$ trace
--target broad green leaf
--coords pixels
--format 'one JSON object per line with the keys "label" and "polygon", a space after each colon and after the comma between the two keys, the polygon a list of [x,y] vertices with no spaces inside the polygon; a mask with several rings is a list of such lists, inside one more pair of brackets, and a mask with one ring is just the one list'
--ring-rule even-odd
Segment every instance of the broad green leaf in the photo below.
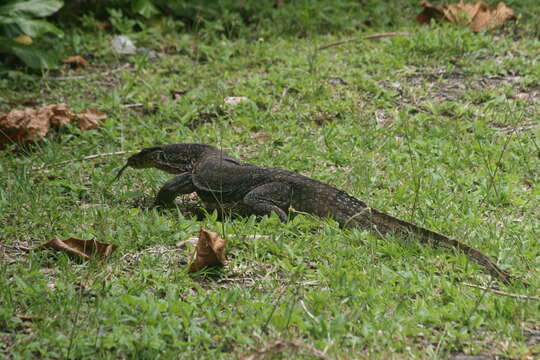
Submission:
{"label": "broad green leaf", "polygon": [[13,0],[4,5],[0,6],[0,14],[3,16],[8,16],[15,18],[22,16],[28,16],[43,17],[51,15],[60,9],[63,5],[63,1],[59,0]]}
{"label": "broad green leaf", "polygon": [[58,68],[58,59],[54,56],[32,46],[26,46],[22,46],[13,48],[13,53],[18,57],[29,67],[35,69],[51,69]]}
{"label": "broad green leaf", "polygon": [[58,59],[54,56],[41,50],[33,45],[27,46],[16,42],[6,37],[0,37],[0,53],[7,53],[15,55],[29,67],[35,69],[52,69],[58,67]]}
{"label": "broad green leaf", "polygon": [[149,18],[160,13],[158,9],[152,4],[151,0],[132,0],[132,10],[137,13],[147,18]]}
{"label": "broad green leaf", "polygon": [[12,40],[10,38],[2,36],[0,36],[0,53],[12,53],[11,48],[11,44]]}
{"label": "broad green leaf", "polygon": [[15,19],[15,18],[9,14],[6,14],[0,13],[0,24],[6,23],[10,23],[16,20]]}
{"label": "broad green leaf", "polygon": [[19,35],[23,33],[23,32],[18,25],[14,22],[11,22],[7,23],[0,23],[0,34],[5,37],[12,38]]}
{"label": "broad green leaf", "polygon": [[16,23],[24,34],[28,35],[32,37],[38,37],[46,33],[53,33],[59,36],[63,36],[63,32],[58,28],[52,24],[46,21],[21,18],[16,20]]}

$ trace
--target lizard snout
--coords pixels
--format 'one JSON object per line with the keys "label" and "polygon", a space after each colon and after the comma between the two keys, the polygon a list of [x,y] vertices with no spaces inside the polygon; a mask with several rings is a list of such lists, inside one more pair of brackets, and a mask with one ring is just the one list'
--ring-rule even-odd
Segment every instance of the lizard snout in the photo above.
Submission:
{"label": "lizard snout", "polygon": [[145,157],[138,156],[140,155],[138,154],[132,156],[127,159],[127,166],[138,169],[139,168],[144,168],[151,167],[152,165],[150,161]]}
{"label": "lizard snout", "polygon": [[125,169],[129,167],[136,168],[141,168],[145,167],[144,164],[144,159],[139,159],[141,158],[137,156],[139,155],[137,154],[128,158],[126,164],[119,170],[117,174],[113,180],[113,182],[117,180],[122,174],[125,170]]}

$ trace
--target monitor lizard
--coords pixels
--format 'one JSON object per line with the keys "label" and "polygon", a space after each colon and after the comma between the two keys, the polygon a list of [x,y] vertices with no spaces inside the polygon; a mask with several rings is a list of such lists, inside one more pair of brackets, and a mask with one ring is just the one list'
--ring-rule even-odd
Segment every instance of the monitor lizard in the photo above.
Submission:
{"label": "monitor lizard", "polygon": [[154,205],[161,207],[171,206],[178,195],[196,192],[208,210],[232,209],[243,215],[254,215],[261,216],[275,213],[282,222],[287,221],[290,207],[297,211],[335,219],[343,227],[358,227],[371,230],[377,235],[382,237],[387,234],[412,235],[420,241],[442,247],[462,251],[507,285],[515,278],[507,272],[499,268],[488,256],[464,243],[392,216],[370,207],[362,201],[328,184],[291,171],[242,163],[214,146],[202,144],[169,144],[149,147],[128,158],[125,166],[120,169],[114,180],[118,179],[127,167],[138,168],[155,168],[177,175],[162,186],[155,199]]}

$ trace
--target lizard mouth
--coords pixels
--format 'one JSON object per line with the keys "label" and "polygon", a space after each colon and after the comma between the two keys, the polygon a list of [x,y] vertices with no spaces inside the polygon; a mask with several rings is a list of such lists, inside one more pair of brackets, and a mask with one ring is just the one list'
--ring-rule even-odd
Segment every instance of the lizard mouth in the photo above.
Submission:
{"label": "lizard mouth", "polygon": [[125,165],[120,169],[115,177],[112,182],[114,182],[120,178],[120,177],[125,170],[129,165],[130,164],[127,164]]}

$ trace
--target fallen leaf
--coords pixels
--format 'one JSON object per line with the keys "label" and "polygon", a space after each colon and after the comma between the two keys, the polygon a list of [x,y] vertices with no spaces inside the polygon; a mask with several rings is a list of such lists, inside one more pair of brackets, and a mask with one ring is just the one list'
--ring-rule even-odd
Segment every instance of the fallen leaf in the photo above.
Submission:
{"label": "fallen leaf", "polygon": [[82,113],[75,116],[78,122],[78,125],[81,130],[89,130],[98,128],[103,120],[107,118],[106,114],[96,109],[85,109]]}
{"label": "fallen leaf", "polygon": [[88,130],[97,128],[102,120],[106,119],[106,115],[99,110],[91,109],[86,109],[80,114],[76,114],[71,112],[67,104],[61,103],[35,109],[31,108],[26,108],[22,110],[12,110],[8,113],[4,114],[0,114],[0,150],[5,144],[14,143],[21,144],[40,140],[46,135],[51,127],[59,127],[73,120],[77,121],[79,127],[83,130]]}
{"label": "fallen leaf", "polygon": [[422,11],[416,18],[417,22],[424,24],[429,24],[432,19],[439,20],[444,19],[457,24],[468,25],[471,31],[476,32],[483,30],[489,30],[503,24],[510,19],[514,18],[515,14],[513,10],[505,5],[504,2],[500,2],[495,9],[483,1],[479,0],[474,3],[466,3],[462,0],[458,3],[448,5],[438,6],[432,4],[425,0],[419,5],[423,7]]}
{"label": "fallen leaf", "polygon": [[101,242],[94,240],[85,240],[74,238],[70,238],[66,240],[62,240],[55,238],[50,241],[41,245],[37,246],[37,248],[49,248],[64,252],[75,258],[86,260],[90,260],[94,255],[98,255],[100,262],[103,262],[105,258],[109,256],[117,247],[117,245]]}
{"label": "fallen leaf", "polygon": [[9,142],[9,140],[17,142],[22,142],[35,141],[40,139],[47,134],[50,126],[50,122],[46,112],[40,112],[29,108],[22,110],[13,110],[7,114],[0,114],[0,129],[3,135],[0,139],[0,144]]}
{"label": "fallen leaf", "polygon": [[51,126],[59,127],[69,122],[73,115],[70,110],[67,104],[62,103],[60,104],[52,105],[47,107],[38,109],[39,112],[42,109],[48,109],[51,111],[49,116]]}
{"label": "fallen leaf", "polygon": [[88,66],[89,65],[87,61],[82,56],[78,55],[74,55],[67,58],[62,61],[65,65],[66,64],[70,65],[73,69],[77,70],[82,69]]}
{"label": "fallen leaf", "polygon": [[225,259],[224,248],[226,244],[226,240],[222,239],[217,233],[208,231],[202,228],[201,227],[196,249],[192,257],[192,260],[189,266],[188,273],[193,273],[205,267],[210,267],[225,266]]}

